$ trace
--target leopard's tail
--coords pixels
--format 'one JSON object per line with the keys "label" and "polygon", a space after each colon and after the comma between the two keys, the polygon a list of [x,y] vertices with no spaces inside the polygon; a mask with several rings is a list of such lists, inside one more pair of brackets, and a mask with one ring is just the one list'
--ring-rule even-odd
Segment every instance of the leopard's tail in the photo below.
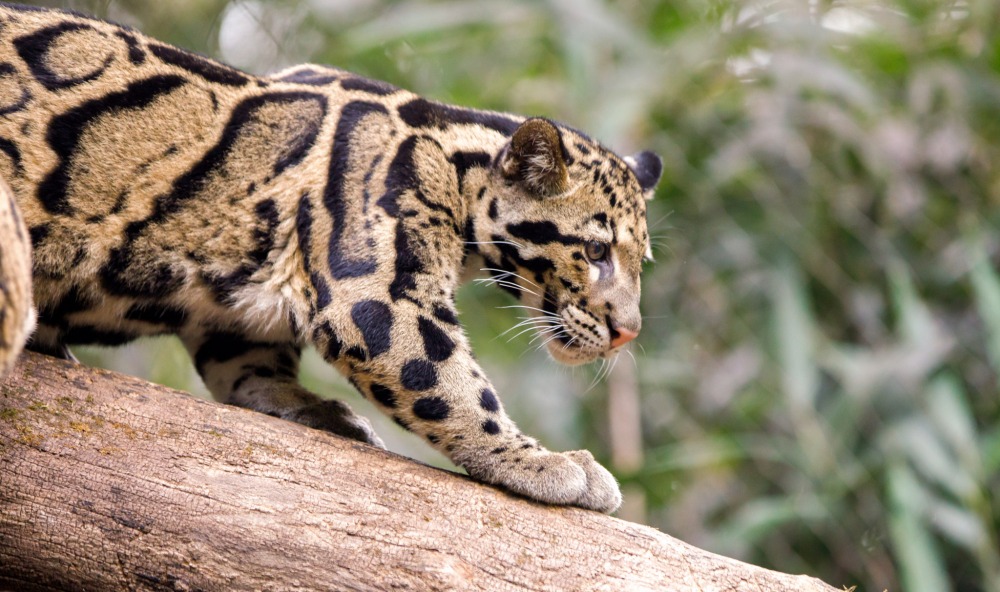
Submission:
{"label": "leopard's tail", "polygon": [[12,192],[6,183],[0,177],[0,378],[9,371],[34,328],[35,316],[31,298],[30,240]]}

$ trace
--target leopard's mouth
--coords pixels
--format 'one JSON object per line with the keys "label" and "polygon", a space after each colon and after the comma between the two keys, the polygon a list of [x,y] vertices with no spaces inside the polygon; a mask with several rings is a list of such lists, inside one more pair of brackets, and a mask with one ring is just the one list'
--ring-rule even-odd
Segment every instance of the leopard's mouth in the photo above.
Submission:
{"label": "leopard's mouth", "polygon": [[598,317],[586,310],[570,304],[565,306],[557,313],[561,322],[561,329],[546,341],[546,348],[553,359],[565,365],[579,365],[589,363],[606,356],[613,351],[610,347],[610,336]]}

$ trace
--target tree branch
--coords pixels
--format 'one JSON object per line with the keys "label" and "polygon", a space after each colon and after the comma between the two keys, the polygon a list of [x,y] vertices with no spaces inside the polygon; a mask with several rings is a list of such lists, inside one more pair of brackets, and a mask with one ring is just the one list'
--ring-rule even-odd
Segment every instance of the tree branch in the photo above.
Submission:
{"label": "tree branch", "polygon": [[302,590],[671,590],[834,591],[816,579],[779,574],[702,551],[649,528],[579,509],[546,507],[389,453],[257,413],[207,402],[130,377],[26,353],[0,387],[0,590]]}

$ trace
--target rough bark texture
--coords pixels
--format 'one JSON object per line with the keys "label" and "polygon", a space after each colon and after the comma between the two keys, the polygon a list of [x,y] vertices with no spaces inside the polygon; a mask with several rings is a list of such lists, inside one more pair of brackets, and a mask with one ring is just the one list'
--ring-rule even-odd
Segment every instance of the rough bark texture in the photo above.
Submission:
{"label": "rough bark texture", "polygon": [[588,511],[542,506],[401,457],[254,412],[207,402],[126,376],[26,353],[0,387],[0,590],[517,590],[834,591],[816,579],[773,572],[698,550],[655,530]]}

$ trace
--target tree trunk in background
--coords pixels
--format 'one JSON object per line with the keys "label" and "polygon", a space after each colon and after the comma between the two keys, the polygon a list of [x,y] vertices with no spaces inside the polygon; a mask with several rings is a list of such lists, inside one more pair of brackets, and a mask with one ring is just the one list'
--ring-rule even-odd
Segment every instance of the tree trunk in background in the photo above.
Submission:
{"label": "tree trunk in background", "polygon": [[[614,365],[608,377],[608,397],[609,445],[611,456],[611,467],[615,473],[626,475],[633,474],[642,468],[644,461],[644,452],[642,435],[641,404],[636,366],[627,360],[617,360],[621,362]],[[617,513],[621,518],[634,522],[643,523],[647,522],[645,492],[640,486],[625,484],[623,488],[623,504]]]}
{"label": "tree trunk in background", "polygon": [[701,551],[650,528],[587,511],[543,506],[408,459],[261,414],[203,401],[141,380],[27,353],[0,387],[0,589],[27,590],[473,590],[663,590],[834,591],[816,579],[776,573]]}

